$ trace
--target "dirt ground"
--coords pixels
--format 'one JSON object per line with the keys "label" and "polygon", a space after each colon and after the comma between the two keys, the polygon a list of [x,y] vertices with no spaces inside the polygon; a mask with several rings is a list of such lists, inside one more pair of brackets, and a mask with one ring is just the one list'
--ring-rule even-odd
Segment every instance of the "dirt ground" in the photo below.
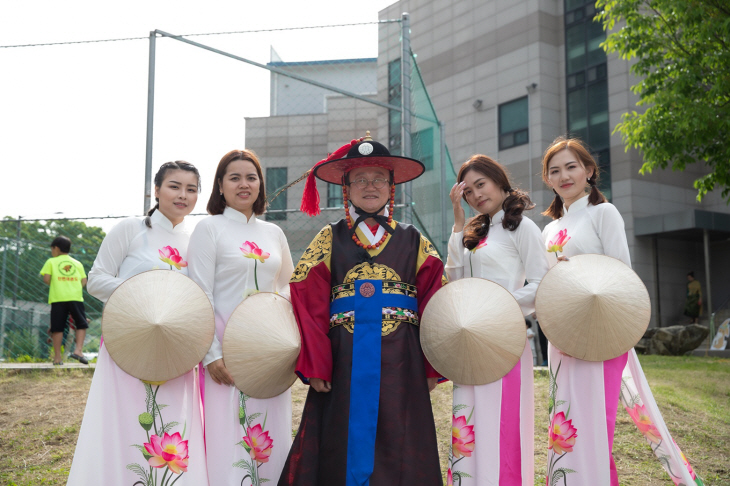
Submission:
{"label": "dirt ground", "polygon": [[[29,372],[0,371],[0,484],[18,486],[64,485],[69,471],[92,376],[92,371],[74,370],[49,370]],[[669,429],[707,485],[730,485],[730,468],[727,464],[727,457],[730,452],[730,415],[727,406],[730,401],[730,383],[716,385],[718,410],[700,413],[685,399],[673,400],[665,387],[659,366],[655,380],[660,406]],[[672,484],[625,412],[619,409],[614,452],[622,486],[655,486]],[[535,431],[535,484],[543,484],[547,454],[547,376],[536,374],[535,389],[536,418]],[[445,472],[451,435],[451,383],[440,385],[432,395],[442,468]],[[293,426],[296,431],[308,388],[296,383],[293,389]],[[651,368],[646,373],[650,379],[654,372]],[[690,376],[688,382],[700,379]]]}

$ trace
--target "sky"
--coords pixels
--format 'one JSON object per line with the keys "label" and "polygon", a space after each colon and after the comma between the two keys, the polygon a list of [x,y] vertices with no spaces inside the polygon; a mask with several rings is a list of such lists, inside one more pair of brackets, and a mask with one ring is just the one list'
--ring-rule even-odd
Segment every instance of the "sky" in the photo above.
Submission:
{"label": "sky", "polygon": [[[138,215],[143,211],[149,40],[143,40],[30,47],[0,48],[0,163],[4,181],[0,195],[0,217],[32,219],[56,217],[92,217]],[[369,22],[378,21],[378,12],[395,0],[372,0],[367,2],[319,1],[250,1],[129,0],[115,3],[85,0],[7,0],[0,2],[0,46],[136,37],[147,37],[155,29],[175,34],[245,31]],[[185,160],[199,167],[203,187],[194,213],[204,212],[216,165],[224,153],[245,146],[245,117],[269,115],[269,72],[171,39],[157,37],[153,158],[153,174],[164,161]],[[284,61],[377,57],[377,27],[371,26],[189,37],[193,40],[264,64],[269,61],[272,45]],[[109,231],[117,219],[88,221]]]}

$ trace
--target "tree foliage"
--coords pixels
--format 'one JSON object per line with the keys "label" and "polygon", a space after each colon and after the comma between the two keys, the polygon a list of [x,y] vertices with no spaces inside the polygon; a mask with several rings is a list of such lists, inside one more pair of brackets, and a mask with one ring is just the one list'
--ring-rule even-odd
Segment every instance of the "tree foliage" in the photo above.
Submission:
{"label": "tree foliage", "polygon": [[622,59],[636,59],[630,70],[640,81],[630,89],[641,98],[638,104],[647,107],[643,113],[631,112],[624,114],[615,131],[620,132],[626,148],[638,148],[645,160],[640,173],[652,172],[655,168],[682,170],[689,164],[704,163],[711,172],[695,180],[694,186],[698,191],[698,200],[717,187],[722,190],[722,197],[730,203],[730,3],[726,0],[598,0],[595,5],[599,13],[595,18],[603,23],[608,33],[604,46],[607,53],[618,53]]}

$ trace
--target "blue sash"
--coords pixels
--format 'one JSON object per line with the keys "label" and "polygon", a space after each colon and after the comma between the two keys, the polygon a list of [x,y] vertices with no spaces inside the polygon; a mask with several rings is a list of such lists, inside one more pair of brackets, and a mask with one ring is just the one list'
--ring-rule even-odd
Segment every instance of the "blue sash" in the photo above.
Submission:
{"label": "blue sash", "polygon": [[378,418],[381,366],[382,307],[398,307],[417,312],[418,306],[416,298],[398,294],[382,294],[382,280],[356,280],[355,285],[355,295],[334,300],[330,306],[331,314],[354,311],[355,324],[353,334],[353,344],[347,452],[347,461],[346,486],[369,486],[369,480],[374,468],[374,451]]}

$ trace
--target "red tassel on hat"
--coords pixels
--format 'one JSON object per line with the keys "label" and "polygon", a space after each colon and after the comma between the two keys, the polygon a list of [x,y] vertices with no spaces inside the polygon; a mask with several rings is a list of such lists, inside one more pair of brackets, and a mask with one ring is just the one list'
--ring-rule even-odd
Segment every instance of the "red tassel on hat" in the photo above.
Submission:
{"label": "red tassel on hat", "polygon": [[314,175],[314,169],[321,164],[333,160],[341,159],[349,152],[350,148],[358,142],[358,140],[354,140],[344,145],[332,153],[326,158],[320,161],[309,171],[303,193],[300,210],[304,212],[311,217],[320,214],[320,199],[316,184],[316,179]]}

